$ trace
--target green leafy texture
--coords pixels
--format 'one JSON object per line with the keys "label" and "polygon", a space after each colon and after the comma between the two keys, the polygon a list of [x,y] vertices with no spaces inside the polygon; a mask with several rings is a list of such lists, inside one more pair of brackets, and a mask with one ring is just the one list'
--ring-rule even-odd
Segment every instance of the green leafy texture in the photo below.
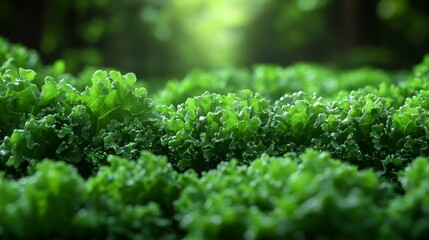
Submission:
{"label": "green leafy texture", "polygon": [[137,158],[141,150],[151,150],[155,153],[162,153],[164,148],[160,145],[160,137],[163,133],[160,118],[151,99],[147,97],[146,89],[135,87],[136,78],[134,74],[121,75],[119,72],[112,71],[108,74],[104,71],[96,71],[92,78],[92,86],[88,87],[82,94],[83,103],[91,112],[91,121],[94,127],[92,129],[94,137],[85,149],[84,152],[93,166],[99,166],[106,163],[106,155],[113,154],[133,159]]}
{"label": "green leafy texture", "polygon": [[[11,173],[20,175],[26,171],[27,166],[32,164],[35,160],[41,160],[45,158],[60,159],[69,162],[78,163],[83,159],[82,150],[90,141],[92,125],[90,112],[86,107],[82,105],[79,93],[71,86],[64,81],[56,82],[52,77],[47,77],[44,84],[40,89],[28,80],[15,80],[24,86],[23,91],[17,91],[14,89],[7,91],[5,96],[1,98],[10,112],[9,117],[14,116],[20,119],[13,122],[16,126],[5,132],[7,134],[4,138],[0,146],[2,162],[11,169]],[[21,92],[29,92],[24,98],[20,96]],[[15,82],[12,77],[9,81],[9,85]],[[86,167],[84,171],[88,171],[90,167]]]}
{"label": "green leafy texture", "polygon": [[233,93],[237,93],[243,89],[249,88],[251,84],[251,77],[249,71],[234,69],[221,69],[211,72],[205,72],[201,70],[195,70],[186,75],[182,80],[172,80],[168,81],[164,88],[156,93],[154,96],[155,101],[159,104],[171,105],[169,104],[177,105],[185,102],[189,98],[200,95],[207,91],[213,93],[224,94]]}
{"label": "green leafy texture", "polygon": [[14,71],[7,71],[2,82],[5,90],[0,99],[5,112],[11,113],[1,119],[3,125],[0,133],[4,136],[0,146],[2,163],[9,173],[16,175],[25,175],[27,167],[44,158],[59,159],[76,165],[83,176],[88,176],[94,173],[100,165],[106,164],[107,154],[111,153],[136,159],[140,151],[149,149],[155,152],[161,152],[160,140],[161,130],[160,121],[153,109],[153,102],[146,97],[145,89],[134,89],[135,78],[130,74],[122,77],[119,72],[110,72],[111,77],[107,77],[107,73],[99,71],[94,74],[93,79],[94,84],[82,93],[79,92],[64,80],[58,81],[50,77],[46,77],[43,85],[39,88],[31,82],[35,74],[32,70],[20,69],[17,76],[13,75]]}
{"label": "green leafy texture", "polygon": [[349,91],[358,89],[367,86],[372,86],[376,87],[381,84],[389,85],[394,81],[392,76],[385,71],[369,68],[363,68],[341,72],[332,70],[315,64],[299,63],[287,67],[283,67],[272,65],[256,65],[250,70],[225,69],[208,72],[198,71],[194,71],[187,75],[180,81],[168,81],[166,86],[153,97],[159,103],[168,105],[172,104],[176,105],[182,103],[188,98],[203,94],[206,91],[219,94],[238,93],[243,89],[250,89],[261,94],[261,96],[273,101],[277,100],[285,94],[301,91],[311,94],[316,93],[320,96],[328,97],[333,96],[341,90]]}
{"label": "green leafy texture", "polygon": [[[416,157],[429,154],[427,141],[429,137],[427,127],[427,99],[425,91],[417,91],[413,97],[400,96],[400,89],[382,84],[377,88],[369,87],[349,92],[340,92],[334,97],[324,98],[299,92],[285,95],[273,104],[264,104],[260,109],[249,114],[246,106],[242,107],[239,101],[231,100],[236,96],[244,100],[248,97],[235,94],[223,95],[207,93],[190,99],[176,108],[161,105],[156,108],[163,117],[163,124],[167,133],[161,138],[162,145],[169,147],[169,159],[180,169],[192,168],[201,171],[215,167],[218,162],[234,158],[247,162],[264,152],[274,155],[281,155],[290,151],[303,152],[306,148],[311,147],[331,152],[334,156],[355,164],[362,168],[370,167],[392,175]],[[260,102],[269,102],[266,98],[258,97]],[[239,116],[245,116],[244,121]]]}
{"label": "green leafy texture", "polygon": [[407,99],[406,104],[395,111],[392,117],[392,122],[390,127],[387,131],[387,133],[392,142],[391,147],[397,149],[397,153],[407,162],[418,156],[427,156],[429,152],[429,148],[428,143],[429,135],[428,122],[429,116],[427,111],[424,107],[424,103],[420,100],[417,105],[411,101],[423,98],[425,97],[419,94],[412,100]]}
{"label": "green leafy texture", "polygon": [[41,94],[40,90],[31,81],[33,80],[36,73],[31,70],[18,69],[12,70],[8,69],[4,74],[0,75],[0,111],[2,115],[0,119],[0,137],[2,138],[18,127],[23,121],[24,114],[28,113],[32,113],[37,104]]}
{"label": "green leafy texture", "polygon": [[58,82],[51,77],[44,78],[44,84],[40,87],[34,84],[34,79],[36,74],[33,70],[20,68],[20,69],[7,70],[6,73],[0,76],[0,110],[4,113],[0,119],[0,136],[3,137],[9,134],[15,129],[23,126],[25,121],[28,116],[42,116],[49,113],[56,113],[58,107],[69,109],[80,102],[80,96],[73,87],[69,85],[64,81]]}
{"label": "green leafy texture", "polygon": [[177,174],[165,157],[158,157],[149,152],[144,151],[136,162],[128,159],[112,156],[110,156],[108,160],[111,165],[102,167],[95,177],[91,178],[88,182],[89,194],[89,200],[94,196],[102,198],[104,196],[111,198],[124,204],[144,204],[150,201],[154,201],[159,203],[166,208],[171,208],[170,204],[176,199],[179,188],[176,183]]}
{"label": "green leafy texture", "polygon": [[109,72],[113,70],[113,69],[105,67],[101,67],[87,66],[75,77],[71,75],[67,75],[67,79],[66,77],[67,83],[68,83],[78,90],[79,92],[83,92],[86,88],[92,85],[92,78],[94,74],[97,70],[100,70]]}
{"label": "green leafy texture", "polygon": [[12,44],[2,37],[0,37],[0,74],[4,74],[6,70],[22,68],[39,69],[43,66],[40,58],[38,54],[34,50],[29,50],[23,46],[18,44]]}
{"label": "green leafy texture", "polygon": [[[405,95],[402,95],[401,90],[399,86],[394,84],[381,83],[378,87],[370,86],[366,86],[358,90],[359,92],[376,95],[376,96],[381,97],[386,99],[387,103],[391,106],[396,109],[403,105],[406,97]],[[333,96],[334,100],[336,96]]]}
{"label": "green leafy texture", "polygon": [[378,232],[383,220],[383,208],[388,198],[391,194],[390,186],[380,181],[372,171],[358,171],[356,167],[348,165],[332,159],[325,153],[319,153],[313,150],[309,150],[298,158],[292,155],[276,158],[265,155],[254,161],[248,166],[239,166],[237,161],[233,161],[219,165],[217,169],[204,174],[201,178],[189,182],[176,204],[180,226],[188,232],[187,239],[221,239],[226,238],[249,239],[293,239],[297,238],[308,239],[343,239],[347,238],[356,239],[362,239],[375,236]]}
{"label": "green leafy texture", "polygon": [[289,151],[301,151],[310,144],[313,139],[320,139],[322,133],[320,127],[316,125],[316,121],[320,121],[319,116],[327,110],[323,99],[314,95],[310,96],[302,92],[298,92],[288,95],[290,94],[285,95],[278,100],[274,104],[273,112],[270,116],[267,140],[272,141],[275,146],[274,151],[276,155],[281,155]]}
{"label": "green leafy texture", "polygon": [[345,156],[352,162],[356,163],[362,167],[370,167],[379,168],[382,163],[374,161],[381,155],[385,155],[391,152],[391,148],[383,149],[383,147],[388,147],[391,142],[385,137],[386,126],[388,126],[388,120],[391,113],[391,108],[385,98],[377,96],[373,94],[368,94],[363,91],[353,91],[344,99],[331,102],[327,112],[330,116],[322,125],[324,139],[329,141],[322,144],[321,148],[335,152],[335,156]]}
{"label": "green leafy texture", "polygon": [[120,122],[113,120],[94,137],[89,145],[85,147],[83,152],[87,158],[86,160],[91,162],[94,166],[105,165],[107,160],[105,156],[110,154],[124,157],[124,158],[136,160],[140,155],[140,151],[145,150],[150,150],[154,153],[162,153],[166,152],[165,147],[161,146],[160,136],[163,134],[158,123],[154,121],[148,122],[142,121],[138,118],[126,118],[124,121]]}
{"label": "green leafy texture", "polygon": [[277,66],[271,66],[261,65],[254,67],[253,71],[254,85],[254,91],[258,92],[263,96],[271,100],[276,100],[278,99],[287,93],[292,93],[302,91],[309,93],[313,93],[318,92],[319,95],[323,95],[333,93],[333,91],[338,91],[338,82],[335,78],[335,72],[331,70],[312,64],[298,63],[285,68]]}
{"label": "green leafy texture", "polygon": [[[0,117],[0,137],[1,169],[8,168],[8,173],[20,175],[24,174],[26,167],[46,157],[63,160],[75,164],[83,176],[88,176],[96,172],[98,167],[106,163],[107,154],[114,154],[136,160],[139,151],[146,150],[167,155],[177,169],[193,168],[199,172],[213,168],[221,161],[236,158],[243,162],[250,162],[264,152],[274,155],[281,155],[289,151],[303,152],[308,146],[329,151],[335,156],[363,167],[370,167],[388,172],[395,172],[401,169],[415,157],[428,154],[426,99],[427,60],[423,60],[405,81],[396,86],[391,84],[391,75],[369,68],[340,72],[308,64],[297,64],[284,68],[273,66],[257,66],[251,72],[228,70],[215,73],[199,72],[190,75],[183,96],[201,91],[204,84],[194,89],[192,84],[206,78],[207,86],[236,92],[244,83],[266,95],[260,95],[249,92],[223,95],[213,93],[196,96],[176,107],[153,102],[148,98],[145,88],[136,88],[136,77],[132,74],[122,75],[118,72],[97,71],[91,78],[91,85],[82,90],[89,80],[88,73],[83,74],[82,83],[75,82],[79,79],[62,75],[65,66],[60,62],[37,71],[14,67],[5,70],[1,75],[0,110],[6,113]],[[308,94],[297,92],[284,95],[271,105],[267,100],[275,98],[280,94],[299,89],[308,90]],[[352,92],[342,91],[333,95],[339,89],[353,89],[370,82],[379,87],[369,86]],[[45,77],[42,82],[36,80],[51,70],[57,77]],[[58,75],[65,76],[64,80],[59,80]]]}
{"label": "green leafy texture", "polygon": [[79,208],[84,196],[84,182],[73,168],[62,162],[56,162],[44,161],[37,165],[35,173],[29,177],[23,178],[18,181],[8,180],[5,178],[4,174],[0,174],[0,238],[11,239],[45,238],[56,237],[63,238],[72,235],[71,226],[73,217]]}
{"label": "green leafy texture", "polygon": [[402,172],[400,174],[399,180],[405,192],[404,195],[396,198],[391,201],[387,209],[387,220],[383,228],[384,239],[424,239],[429,233],[429,211],[427,206],[429,205],[429,181],[428,177],[429,173],[429,163],[427,158],[420,157],[415,160]]}
{"label": "green leafy texture", "polygon": [[[420,153],[400,151],[405,147],[397,145],[397,140],[403,136],[396,126],[392,125],[392,116],[395,110],[390,106],[386,97],[379,97],[365,90],[359,90],[346,94],[340,93],[336,98],[331,100],[314,95],[310,96],[302,92],[286,95],[275,102],[268,125],[266,139],[272,142],[272,153],[280,155],[289,151],[303,152],[306,148],[311,147],[331,152],[334,156],[355,164],[363,168],[370,167],[380,170],[386,170],[389,164],[381,160],[393,154],[407,157],[409,161]],[[399,134],[396,139],[391,137],[391,131]],[[419,126],[425,126],[421,122]]]}
{"label": "green leafy texture", "polygon": [[110,71],[109,75],[106,71],[96,71],[92,78],[92,86],[88,87],[82,94],[82,100],[85,106],[86,106],[90,109],[94,116],[95,133],[98,133],[99,130],[106,127],[112,120],[122,121],[127,117],[139,117],[143,122],[154,118],[154,113],[150,111],[153,107],[153,102],[148,98],[146,89],[142,88],[135,88],[136,76],[130,73],[122,76],[118,71]]}
{"label": "green leafy texture", "polygon": [[71,235],[75,240],[76,238],[107,239],[177,239],[171,225],[171,220],[164,217],[158,204],[151,202],[145,205],[118,205],[118,203],[107,200],[103,208],[80,210],[74,220],[74,233]]}
{"label": "green leafy texture", "polygon": [[[341,72],[338,77],[338,89],[347,91],[356,90],[364,87],[371,86],[377,87],[381,84],[390,85],[393,81],[392,76],[385,71],[380,70],[367,67],[362,68]],[[335,93],[334,91],[330,94]]]}
{"label": "green leafy texture", "polygon": [[[270,108],[269,102],[258,94],[254,94],[249,90],[243,90],[239,95],[233,94],[223,95],[206,93],[196,97],[188,99],[185,103],[178,106],[176,112],[170,112],[171,116],[164,116],[163,123],[166,133],[161,139],[162,144],[169,147],[169,157],[173,164],[182,170],[192,168],[198,171],[206,170],[212,168],[222,161],[228,160],[232,158],[238,158],[243,161],[247,161],[252,160],[262,153],[266,148],[263,144],[264,129],[267,122]],[[167,109],[165,112],[169,113]]]}
{"label": "green leafy texture", "polygon": [[62,162],[42,161],[37,165],[33,174],[27,177],[16,180],[9,180],[4,174],[0,174],[0,238],[11,239],[45,238],[74,239],[78,238],[89,239],[177,239],[172,219],[173,213],[173,203],[178,197],[184,183],[164,157],[158,157],[148,152],[143,152],[138,161],[133,161],[113,156],[109,158],[109,166],[104,167],[94,176],[85,181],[78,174],[75,168]]}
{"label": "green leafy texture", "polygon": [[115,239],[157,239],[162,238],[171,239],[173,230],[171,221],[165,217],[172,217],[172,202],[178,198],[180,186],[177,180],[177,174],[164,157],[158,157],[148,152],[142,152],[141,156],[136,162],[113,156],[109,157],[109,166],[102,167],[98,173],[87,181],[85,200],[85,205],[79,212],[74,220],[74,225],[77,229],[78,237],[89,237]]}
{"label": "green leafy texture", "polygon": [[21,68],[26,69],[31,69],[38,73],[34,78],[33,83],[40,88],[44,84],[44,79],[49,76],[53,77],[57,79],[67,79],[68,82],[75,78],[69,74],[64,73],[66,69],[66,65],[63,60],[59,60],[55,61],[52,65],[45,65],[43,64],[39,55],[36,51],[28,49],[23,46],[18,44],[10,43],[6,40],[0,36],[0,75],[5,73],[8,71],[17,71]]}
{"label": "green leafy texture", "polygon": [[399,85],[401,91],[401,95],[408,97],[415,95],[415,93],[421,90],[429,90],[429,86],[428,82],[429,78],[429,54],[424,57],[423,61],[415,66],[414,67],[412,72],[405,81],[400,82]]}
{"label": "green leafy texture", "polygon": [[[86,108],[80,104],[73,108],[69,114],[50,114],[38,119],[34,117],[29,118],[22,129],[15,129],[10,136],[5,137],[4,141],[0,148],[2,152],[2,160],[9,169],[9,173],[16,175],[25,175],[27,171],[27,167],[33,165],[44,158],[61,159],[66,162],[72,163],[76,165],[81,165],[79,169],[82,175],[86,175],[94,168],[87,162],[81,162],[84,158],[82,151],[85,146],[89,143],[90,137],[89,132],[91,125],[89,124],[90,116]],[[59,112],[65,111],[61,109]]]}

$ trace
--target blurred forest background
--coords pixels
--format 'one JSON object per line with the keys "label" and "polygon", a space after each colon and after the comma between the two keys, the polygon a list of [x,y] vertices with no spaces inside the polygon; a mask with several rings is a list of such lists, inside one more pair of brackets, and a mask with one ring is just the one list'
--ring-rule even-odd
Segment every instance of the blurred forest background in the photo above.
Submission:
{"label": "blurred forest background", "polygon": [[257,63],[270,63],[285,65],[301,61],[317,62],[338,68],[370,66],[392,69],[406,69],[421,61],[422,57],[429,52],[429,1],[424,0],[204,0],[39,0],[1,0],[0,13],[0,35],[11,41],[39,51],[45,63],[49,64],[60,58],[66,61],[67,70],[73,73],[79,72],[85,65],[114,67],[124,72],[133,71],[141,78],[158,78],[179,77],[194,68],[247,67]]}

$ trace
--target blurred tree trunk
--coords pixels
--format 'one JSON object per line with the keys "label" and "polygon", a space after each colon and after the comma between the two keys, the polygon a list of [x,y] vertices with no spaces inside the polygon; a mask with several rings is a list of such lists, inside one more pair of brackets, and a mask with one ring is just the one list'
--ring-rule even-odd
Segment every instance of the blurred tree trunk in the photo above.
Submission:
{"label": "blurred tree trunk", "polygon": [[341,1],[336,1],[337,7],[341,14],[339,19],[340,39],[340,47],[343,51],[357,46],[366,45],[376,45],[380,43],[379,28],[380,24],[376,14],[376,10],[378,1],[374,0],[345,0]]}
{"label": "blurred tree trunk", "polygon": [[13,1],[15,12],[13,18],[13,29],[11,32],[10,41],[19,43],[25,45],[26,47],[39,50],[42,31],[42,20],[45,0],[16,0]]}

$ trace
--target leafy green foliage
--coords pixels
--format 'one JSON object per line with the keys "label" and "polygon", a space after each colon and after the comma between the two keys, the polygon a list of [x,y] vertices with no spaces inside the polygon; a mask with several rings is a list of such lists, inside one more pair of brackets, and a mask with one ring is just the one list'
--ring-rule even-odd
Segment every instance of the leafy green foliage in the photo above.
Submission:
{"label": "leafy green foliage", "polygon": [[386,196],[389,196],[389,188],[379,181],[375,174],[370,171],[358,171],[355,167],[333,160],[326,154],[320,154],[315,151],[311,150],[297,158],[293,156],[271,158],[265,155],[254,161],[248,166],[238,166],[236,161],[221,165],[214,171],[209,172],[187,186],[184,190],[176,205],[179,212],[180,225],[188,231],[191,239],[219,239],[223,238],[252,239],[280,239],[300,237],[306,239],[329,238],[345,238],[360,239],[374,236],[377,232],[382,220],[382,211]]}
{"label": "leafy green foliage", "polygon": [[404,190],[405,190],[405,194],[392,200],[387,209],[387,219],[384,233],[386,239],[422,239],[429,234],[429,222],[428,220],[429,212],[427,208],[429,201],[428,195],[429,183],[428,177],[429,171],[429,162],[427,158],[418,158],[411,163],[400,175],[399,179]]}
{"label": "leafy green foliage", "polygon": [[171,80],[167,82],[164,88],[163,88],[154,95],[154,99],[160,104],[171,105],[169,104],[177,105],[185,102],[189,98],[200,95],[208,91],[212,93],[224,94],[225,95],[229,93],[236,93],[244,89],[250,88],[251,82],[247,79],[251,78],[250,73],[244,70],[228,69],[221,69],[213,72],[206,72],[199,70],[195,70],[188,74],[181,80]]}
{"label": "leafy green foliage", "polygon": [[[290,151],[302,152],[309,147],[331,152],[334,156],[353,163],[363,168],[370,167],[387,172],[391,169],[401,169],[415,157],[429,154],[427,143],[427,112],[424,108],[426,103],[425,92],[417,92],[410,98],[402,95],[403,103],[397,108],[400,103],[385,93],[387,88],[383,85],[378,88],[367,88],[349,92],[343,92],[332,98],[325,98],[298,92],[285,95],[272,104],[266,99],[248,90],[239,94],[220,95],[207,93],[190,99],[176,108],[159,108],[164,116],[165,135],[161,137],[163,144],[168,146],[173,163],[182,169],[190,167],[199,171],[215,166],[219,162],[233,158],[247,163],[264,152],[274,155],[281,155]],[[203,159],[205,165],[201,166]],[[397,158],[403,159],[397,162]]]}
{"label": "leafy green foliage", "polygon": [[143,120],[149,119],[154,116],[149,111],[152,104],[150,100],[146,98],[147,94],[145,88],[134,88],[134,83],[136,82],[136,78],[134,74],[128,74],[123,76],[118,72],[112,71],[108,74],[104,71],[96,71],[92,78],[92,85],[82,93],[82,101],[91,111],[96,119],[95,120],[96,127],[95,132],[104,127],[112,120],[123,120],[127,117],[145,116]]}
{"label": "leafy green foliage", "polygon": [[91,117],[93,137],[84,152],[88,159],[96,166],[104,163],[106,158],[106,154],[116,154],[120,156],[131,157],[135,159],[140,151],[149,149],[155,152],[161,151],[160,140],[160,132],[162,128],[159,115],[154,109],[154,104],[152,100],[147,97],[146,89],[135,87],[136,78],[134,74],[128,74],[123,76],[118,72],[112,71],[108,74],[104,71],[96,71],[92,78],[92,85],[86,89],[82,94],[82,102],[91,113]]}
{"label": "leafy green foliage", "polygon": [[[135,76],[131,74],[123,76],[118,72],[112,71],[108,74],[102,71],[95,72],[92,81],[93,85],[89,86],[84,92],[80,92],[64,80],[57,81],[51,77],[46,77],[43,85],[39,87],[32,82],[36,73],[30,70],[25,70],[20,68],[17,76],[11,69],[1,76],[0,88],[5,91],[1,92],[0,109],[5,113],[1,120],[1,135],[3,139],[0,146],[2,151],[1,158],[5,165],[12,168],[11,172],[25,172],[28,165],[37,160],[45,158],[60,159],[80,166],[80,171],[83,175],[87,175],[95,171],[97,166],[104,163],[107,155],[103,151],[114,147],[113,153],[129,157],[132,151],[132,156],[137,157],[137,152],[147,148],[155,150],[155,146],[159,146],[159,136],[155,133],[159,132],[160,124],[157,120],[152,101],[146,97],[146,90],[142,88],[134,88]],[[124,128],[120,131],[133,133],[127,138],[121,133],[112,131],[107,133],[105,129],[112,125],[116,126],[117,121],[130,127],[134,124],[140,128],[137,130]],[[135,149],[127,151],[118,150],[117,148],[126,148],[135,134],[137,139],[133,146],[140,144]],[[114,124],[109,125],[113,120]]]}
{"label": "leafy green foliage", "polygon": [[172,217],[172,202],[178,197],[180,186],[177,175],[165,158],[155,156],[145,151],[136,162],[116,157],[109,158],[110,165],[101,169],[96,175],[85,181],[78,175],[75,169],[63,162],[43,161],[37,165],[34,174],[18,181],[7,179],[4,174],[0,175],[0,192],[1,196],[0,207],[0,237],[22,239],[33,237],[56,238],[98,238],[117,239],[121,238],[134,239],[174,239],[175,235],[171,220],[166,217]]}
{"label": "leafy green foliage", "polygon": [[172,221],[167,218],[172,216],[172,203],[178,196],[181,187],[177,180],[177,174],[165,158],[155,156],[147,152],[143,152],[140,158],[135,162],[113,156],[109,158],[109,166],[101,168],[98,174],[87,180],[84,206],[75,214],[74,223],[78,237],[89,237],[117,239],[123,238],[130,239],[174,239]]}
{"label": "leafy green foliage", "polygon": [[[341,73],[312,65],[300,64],[285,68],[270,66],[256,66],[252,73],[242,70],[219,71],[215,73],[194,72],[183,82],[172,82],[152,100],[145,89],[138,86],[135,74],[122,75],[117,71],[88,70],[77,78],[64,73],[60,63],[26,70],[27,52],[6,54],[5,45],[0,45],[0,57],[8,56],[0,75],[0,238],[23,239],[34,237],[42,238],[139,239],[213,239],[226,238],[249,239],[324,239],[329,238],[421,239],[429,233],[429,224],[427,220],[429,157],[429,116],[428,59],[417,65],[409,77],[396,84],[388,74],[374,69],[362,69]],[[23,57],[18,62],[11,58],[20,53]],[[199,93],[206,87],[215,92]],[[208,80],[198,84],[197,78]],[[243,90],[248,83],[251,89]]]}
{"label": "leafy green foliage", "polygon": [[286,95],[282,97],[274,103],[273,111],[270,115],[270,119],[268,127],[268,140],[274,142],[274,152],[277,156],[289,151],[301,151],[303,148],[322,136],[321,130],[316,123],[323,115],[318,117],[326,111],[326,107],[323,99],[315,96],[309,96],[302,92],[298,92],[290,95]]}
{"label": "leafy green foliage", "polygon": [[0,193],[1,197],[0,206],[0,236],[7,238],[12,238],[23,239],[35,237],[44,237],[48,238],[51,236],[66,237],[72,234],[71,224],[73,215],[77,212],[84,197],[84,182],[75,170],[62,161],[57,163],[44,161],[36,166],[36,172],[29,177],[20,179],[19,181],[7,180],[3,174],[0,175]]}
{"label": "leafy green foliage", "polygon": [[26,49],[24,46],[17,44],[12,44],[2,37],[0,37],[0,73],[4,73],[7,69],[25,68],[29,68],[37,70],[42,67],[42,63],[38,54],[34,51]]}
{"label": "leafy green foliage", "polygon": [[239,95],[233,94],[223,95],[206,93],[197,97],[188,99],[185,103],[178,106],[177,111],[168,116],[163,119],[166,134],[162,138],[162,144],[168,146],[171,161],[180,169],[192,168],[198,171],[205,170],[217,165],[219,162],[238,157],[246,161],[252,160],[263,152],[265,148],[262,142],[264,134],[264,127],[268,121],[269,111],[269,102],[258,94],[255,94],[248,90],[243,90]]}
{"label": "leafy green foliage", "polygon": [[225,95],[229,93],[238,93],[244,89],[249,89],[272,101],[278,100],[282,96],[287,93],[291,94],[299,91],[303,91],[310,94],[316,93],[320,96],[328,97],[336,94],[342,90],[349,91],[356,90],[365,86],[372,86],[376,87],[382,83],[389,84],[394,82],[393,77],[389,74],[383,71],[370,68],[364,68],[340,72],[312,64],[299,63],[287,67],[283,67],[271,65],[257,65],[250,71],[235,69],[224,69],[211,72],[194,71],[187,75],[180,81],[168,81],[166,87],[154,95],[155,101],[160,104],[170,104],[177,105],[186,101],[186,99],[202,94],[207,91]]}

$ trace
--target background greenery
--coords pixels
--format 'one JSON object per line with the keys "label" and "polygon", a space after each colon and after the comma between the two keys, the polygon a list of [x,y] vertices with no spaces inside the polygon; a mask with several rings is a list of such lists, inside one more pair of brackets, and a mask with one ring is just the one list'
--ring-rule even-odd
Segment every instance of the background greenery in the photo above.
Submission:
{"label": "background greenery", "polygon": [[0,10],[0,34],[8,39],[39,51],[45,63],[50,63],[59,58],[65,59],[68,72],[79,72],[84,65],[106,66],[134,72],[140,77],[148,79],[178,77],[194,68],[247,67],[256,63],[271,63],[286,65],[299,61],[314,61],[342,68],[355,67],[365,65],[393,69],[409,68],[422,60],[422,56],[429,51],[429,2],[422,0],[362,0],[289,0],[218,0],[214,1],[184,0],[64,0],[60,1],[50,0],[31,1],[17,0],[3,0]]}

